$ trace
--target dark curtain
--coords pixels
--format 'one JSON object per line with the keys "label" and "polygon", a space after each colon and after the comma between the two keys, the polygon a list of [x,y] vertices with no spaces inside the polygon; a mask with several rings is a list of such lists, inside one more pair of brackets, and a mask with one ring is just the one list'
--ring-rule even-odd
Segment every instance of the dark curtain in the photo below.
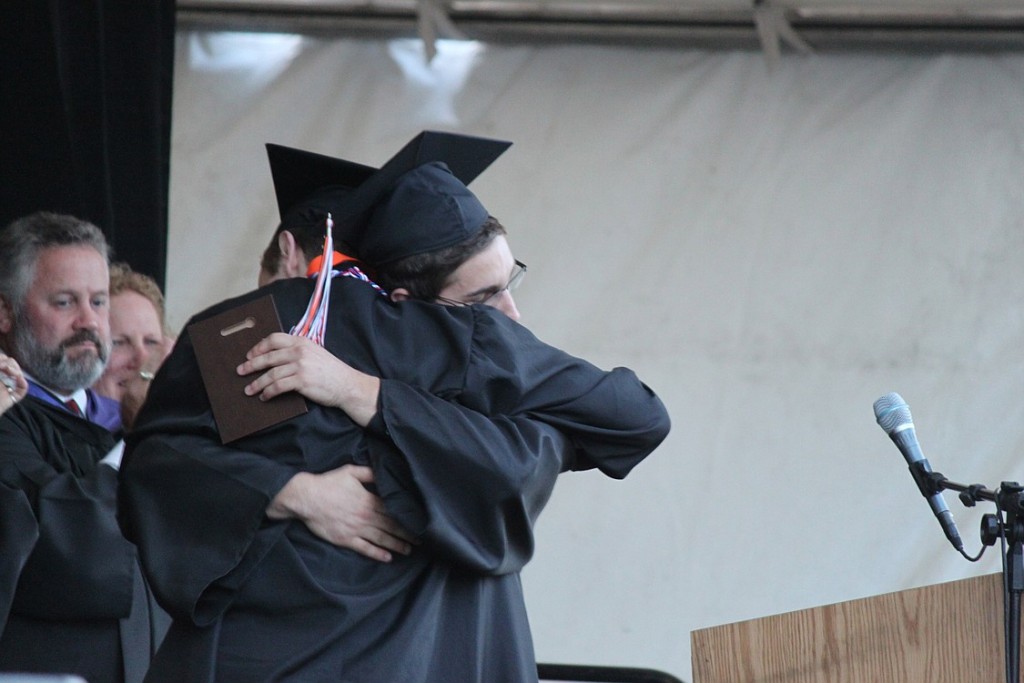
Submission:
{"label": "dark curtain", "polygon": [[174,46],[174,0],[1,0],[0,13],[0,226],[38,209],[69,213],[91,221],[103,229],[114,249],[114,257],[155,278],[162,287],[165,282],[172,81]]}

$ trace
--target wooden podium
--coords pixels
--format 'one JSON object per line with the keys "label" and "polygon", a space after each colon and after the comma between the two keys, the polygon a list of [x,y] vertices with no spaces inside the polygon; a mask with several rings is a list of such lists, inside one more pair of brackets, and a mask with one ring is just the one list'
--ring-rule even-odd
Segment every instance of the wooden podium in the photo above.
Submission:
{"label": "wooden podium", "polygon": [[1003,644],[1003,575],[999,573],[693,631],[691,635],[693,683],[1005,683],[1006,671]]}

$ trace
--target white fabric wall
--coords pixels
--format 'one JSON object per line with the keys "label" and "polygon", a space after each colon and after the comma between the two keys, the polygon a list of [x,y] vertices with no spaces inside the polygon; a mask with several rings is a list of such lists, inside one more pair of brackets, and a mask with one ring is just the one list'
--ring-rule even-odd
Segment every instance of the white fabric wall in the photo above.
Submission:
{"label": "white fabric wall", "polygon": [[[514,253],[531,268],[518,299],[525,323],[547,341],[605,366],[630,365],[663,397],[675,422],[670,438],[624,482],[589,473],[564,476],[537,529],[539,550],[523,575],[538,655],[541,661],[653,667],[690,679],[690,630],[1001,570],[997,548],[973,565],[948,546],[897,451],[873,420],[873,399],[895,389],[908,400],[931,465],[955,481],[989,485],[1024,479],[1022,251],[1024,236],[1024,55],[956,56],[839,55],[785,58],[772,70],[759,54],[586,47],[488,47],[447,43],[429,69],[416,42],[325,42],[276,36],[184,35],[179,38],[174,117],[168,295],[171,319],[179,328],[192,312],[254,285],[259,256],[277,220],[263,142],[279,142],[378,166],[421,128],[446,129],[513,140],[514,145],[472,188],[510,229]],[[978,519],[990,506],[969,511],[947,492],[970,553],[979,549]]]}

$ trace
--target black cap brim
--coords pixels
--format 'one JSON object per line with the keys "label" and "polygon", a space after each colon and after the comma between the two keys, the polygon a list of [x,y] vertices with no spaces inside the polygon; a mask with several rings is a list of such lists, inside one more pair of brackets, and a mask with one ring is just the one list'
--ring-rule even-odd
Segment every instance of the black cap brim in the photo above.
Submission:
{"label": "black cap brim", "polygon": [[266,146],[279,212],[282,219],[290,212],[302,206],[304,202],[321,193],[326,188],[340,187],[354,190],[377,172],[375,168],[337,158],[267,142]]}
{"label": "black cap brim", "polygon": [[426,163],[437,161],[443,162],[457,179],[467,186],[511,146],[512,142],[439,131],[423,131],[415,137],[371,176],[362,182],[346,203],[339,219],[344,220],[346,230],[356,232],[365,227],[365,219],[384,194],[388,192],[400,176]]}

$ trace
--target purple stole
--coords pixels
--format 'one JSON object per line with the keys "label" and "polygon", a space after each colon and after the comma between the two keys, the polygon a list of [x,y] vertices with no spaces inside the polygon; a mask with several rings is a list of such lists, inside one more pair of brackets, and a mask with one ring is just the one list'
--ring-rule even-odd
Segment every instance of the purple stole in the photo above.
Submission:
{"label": "purple stole", "polygon": [[[117,434],[122,430],[122,426],[119,401],[97,394],[90,389],[86,389],[87,403],[85,414],[85,419],[105,428],[112,433]],[[28,394],[70,413],[71,412],[58,397],[45,388],[34,381],[29,379]]]}

